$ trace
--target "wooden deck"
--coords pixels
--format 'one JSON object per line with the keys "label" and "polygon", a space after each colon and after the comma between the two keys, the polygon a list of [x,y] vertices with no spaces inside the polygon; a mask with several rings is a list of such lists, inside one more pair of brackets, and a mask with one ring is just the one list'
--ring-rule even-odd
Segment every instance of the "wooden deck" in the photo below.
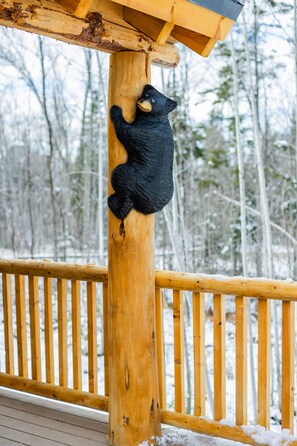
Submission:
{"label": "wooden deck", "polygon": [[18,392],[12,392],[0,387],[0,446],[14,446],[18,445],[29,446],[104,446],[108,445],[107,436],[108,427],[107,422],[107,416],[95,411],[51,401],[46,401],[45,399],[22,394]]}

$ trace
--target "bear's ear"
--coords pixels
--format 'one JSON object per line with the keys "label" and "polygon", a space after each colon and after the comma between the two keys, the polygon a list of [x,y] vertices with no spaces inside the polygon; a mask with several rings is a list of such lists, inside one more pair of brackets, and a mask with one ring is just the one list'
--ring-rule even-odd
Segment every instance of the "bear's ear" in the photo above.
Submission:
{"label": "bear's ear", "polygon": [[167,98],[166,101],[167,112],[169,113],[174,110],[177,106],[177,102],[169,98]]}
{"label": "bear's ear", "polygon": [[154,89],[154,87],[152,85],[148,84],[147,83],[144,87],[143,92],[142,94],[146,93],[148,91]]}

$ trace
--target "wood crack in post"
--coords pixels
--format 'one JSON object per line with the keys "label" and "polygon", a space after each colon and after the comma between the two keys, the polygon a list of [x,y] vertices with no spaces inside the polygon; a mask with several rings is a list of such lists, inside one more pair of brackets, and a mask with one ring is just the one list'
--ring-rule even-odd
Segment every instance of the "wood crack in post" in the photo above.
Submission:
{"label": "wood crack in post", "polygon": [[155,409],[155,402],[153,398],[152,401],[150,411],[151,417],[155,417],[156,416]]}
{"label": "wood crack in post", "polygon": [[129,417],[123,416],[123,420],[124,424],[129,425]]}
{"label": "wood crack in post", "polygon": [[122,220],[119,227],[119,234],[122,238],[123,236],[123,241],[124,241],[126,234],[125,226],[124,224],[124,220]]}
{"label": "wood crack in post", "polygon": [[127,392],[130,388],[130,379],[128,366],[126,364],[125,369],[125,388]]}

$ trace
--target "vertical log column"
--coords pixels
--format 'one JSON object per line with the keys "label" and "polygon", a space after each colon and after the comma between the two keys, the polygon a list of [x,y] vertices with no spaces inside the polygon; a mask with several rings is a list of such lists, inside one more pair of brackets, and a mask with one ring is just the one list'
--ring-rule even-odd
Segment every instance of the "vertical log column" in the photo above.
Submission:
{"label": "vertical log column", "polygon": [[[109,211],[109,349],[109,443],[113,446],[134,446],[154,436],[160,436],[159,398],[158,394],[156,348],[155,343],[154,297],[155,289],[154,258],[154,215],[145,216],[132,209],[123,224]],[[134,121],[137,100],[141,95],[144,85],[150,81],[150,64],[148,56],[142,53],[122,52],[111,55],[109,86],[109,109],[114,103],[123,109],[124,118],[130,122]],[[109,179],[113,169],[119,164],[125,162],[127,158],[126,151],[117,139],[111,122],[109,119]],[[108,193],[112,192],[110,184]]]}

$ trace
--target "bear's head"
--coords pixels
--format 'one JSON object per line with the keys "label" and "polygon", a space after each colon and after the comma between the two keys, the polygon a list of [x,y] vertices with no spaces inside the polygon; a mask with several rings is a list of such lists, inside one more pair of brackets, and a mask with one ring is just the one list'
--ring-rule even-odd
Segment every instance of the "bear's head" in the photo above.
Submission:
{"label": "bear's head", "polygon": [[172,111],[177,107],[177,103],[172,99],[168,98],[157,90],[151,85],[147,84],[144,88],[141,98],[138,100],[137,104],[140,110],[145,113],[148,113],[159,116],[166,115]]}

